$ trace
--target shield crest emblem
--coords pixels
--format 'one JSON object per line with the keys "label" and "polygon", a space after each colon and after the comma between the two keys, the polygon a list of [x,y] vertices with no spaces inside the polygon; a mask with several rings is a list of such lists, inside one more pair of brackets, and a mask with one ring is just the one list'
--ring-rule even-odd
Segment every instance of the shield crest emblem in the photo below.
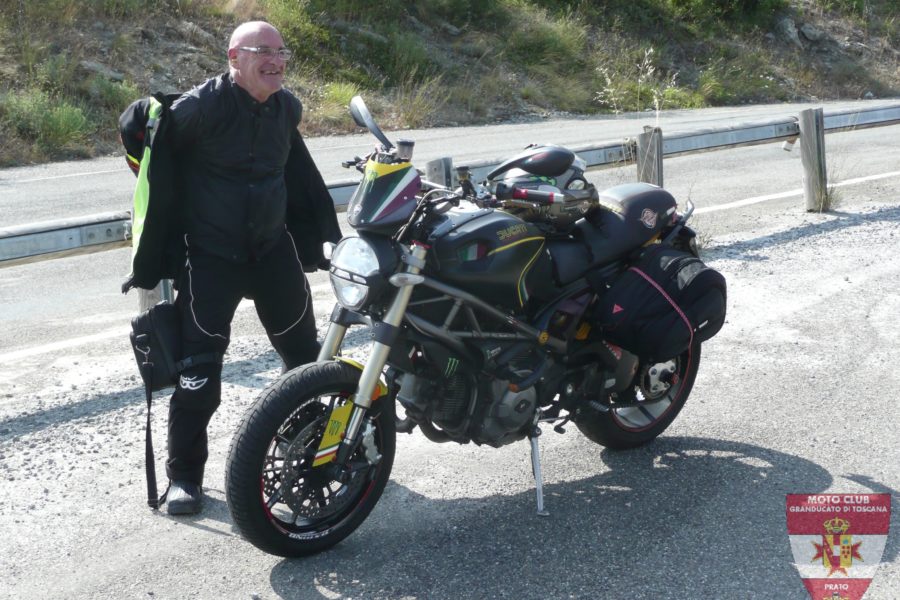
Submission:
{"label": "shield crest emblem", "polygon": [[886,544],[890,521],[891,500],[889,494],[789,494],[786,501],[787,527],[792,552],[799,575],[813,600],[860,600],[865,593],[879,565]]}

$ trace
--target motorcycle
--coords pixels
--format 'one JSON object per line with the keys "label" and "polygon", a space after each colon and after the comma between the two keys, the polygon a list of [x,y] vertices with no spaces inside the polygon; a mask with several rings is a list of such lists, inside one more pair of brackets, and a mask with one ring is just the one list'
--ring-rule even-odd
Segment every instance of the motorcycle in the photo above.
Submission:
{"label": "motorcycle", "polygon": [[[459,186],[453,189],[425,180],[411,162],[414,143],[403,139],[393,144],[378,127],[360,96],[349,105],[353,119],[376,137],[381,145],[367,156],[343,163],[364,173],[346,215],[355,232],[328,248],[331,284],[337,301],[317,361],[288,371],[264,391],[248,410],[231,444],[227,457],[226,494],[233,521],[246,539],[265,552],[283,556],[306,556],[337,544],[361,524],[379,500],[391,473],[397,433],[419,429],[429,441],[485,444],[494,448],[529,439],[539,515],[545,515],[538,437],[544,425],[561,433],[569,421],[591,440],[610,449],[633,448],[653,440],[671,424],[687,400],[699,369],[701,342],[713,336],[724,321],[724,281],[699,261],[695,233],[686,225],[694,206],[679,214],[674,198],[662,188],[642,183],[620,185],[599,193],[585,178],[585,161],[566,148],[552,145],[532,146],[498,166],[480,183],[465,168],[457,169]],[[372,338],[366,365],[341,355],[348,329],[358,325],[370,328]],[[640,307],[654,303],[666,310],[662,317]],[[702,286],[685,286],[683,281],[706,281]]]}

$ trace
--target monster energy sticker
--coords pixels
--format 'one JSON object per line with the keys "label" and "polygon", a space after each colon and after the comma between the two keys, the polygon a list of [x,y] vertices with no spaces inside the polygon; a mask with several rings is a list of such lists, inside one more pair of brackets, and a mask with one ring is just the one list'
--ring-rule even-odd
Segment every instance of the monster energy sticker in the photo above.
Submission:
{"label": "monster energy sticker", "polygon": [[452,376],[455,373],[459,363],[458,359],[452,357],[448,359],[444,375],[448,377]]}

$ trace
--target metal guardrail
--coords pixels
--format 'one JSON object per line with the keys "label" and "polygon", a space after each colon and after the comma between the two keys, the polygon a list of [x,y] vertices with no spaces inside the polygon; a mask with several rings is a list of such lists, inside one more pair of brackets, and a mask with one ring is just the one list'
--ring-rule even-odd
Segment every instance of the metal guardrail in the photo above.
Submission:
{"label": "metal guardrail", "polygon": [[[645,128],[645,132],[634,137],[570,148],[585,160],[589,169],[617,167],[638,163],[639,179],[662,184],[662,158],[688,154],[769,143],[785,140],[792,142],[801,136],[801,120],[796,117],[785,118],[698,130],[674,132],[665,135],[657,128]],[[130,245],[130,212],[95,214],[86,217],[0,228],[0,268],[66,256],[107,250]],[[829,133],[900,124],[900,104],[857,110],[847,110],[831,112],[823,115],[821,131]],[[336,210],[346,207],[358,181],[342,180],[328,184]],[[452,158],[429,162],[429,178],[440,182],[441,177],[452,184],[455,173],[451,168]],[[507,157],[472,162],[461,166],[468,166],[473,178],[481,180]],[[818,177],[824,177],[824,165]],[[645,163],[655,163],[648,170]]]}
{"label": "metal guardrail", "polygon": [[107,213],[0,228],[0,267],[113,249],[130,246],[131,213],[127,212]]}
{"label": "metal guardrail", "polygon": [[[713,151],[796,139],[800,134],[798,117],[789,116],[779,119],[745,123],[724,127],[667,133],[663,140],[663,156],[670,157],[698,152]],[[861,110],[847,110],[830,112],[824,115],[824,130],[829,133],[900,124],[900,104]],[[622,166],[638,161],[637,136],[620,140],[605,141],[590,145],[570,148],[586,161],[589,168],[598,168]],[[480,179],[484,177],[507,157],[495,159],[481,160],[466,164],[469,168],[473,178]]]}

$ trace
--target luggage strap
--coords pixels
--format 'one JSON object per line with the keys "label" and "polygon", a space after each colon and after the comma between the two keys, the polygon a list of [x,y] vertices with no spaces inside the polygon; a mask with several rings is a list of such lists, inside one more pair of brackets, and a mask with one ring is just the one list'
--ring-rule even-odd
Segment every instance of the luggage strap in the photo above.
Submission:
{"label": "luggage strap", "polygon": [[[155,459],[152,440],[151,413],[152,397],[152,380],[153,364],[149,359],[149,348],[144,361],[141,365],[145,372],[145,395],[147,407],[147,414],[145,434],[145,464],[147,488],[147,503],[150,508],[157,510],[161,504],[165,502],[168,491],[168,485],[165,492],[159,497],[158,492],[155,465]],[[221,363],[224,355],[220,353],[203,353],[189,357],[177,362],[175,366],[178,372],[195,365],[213,363]]]}

